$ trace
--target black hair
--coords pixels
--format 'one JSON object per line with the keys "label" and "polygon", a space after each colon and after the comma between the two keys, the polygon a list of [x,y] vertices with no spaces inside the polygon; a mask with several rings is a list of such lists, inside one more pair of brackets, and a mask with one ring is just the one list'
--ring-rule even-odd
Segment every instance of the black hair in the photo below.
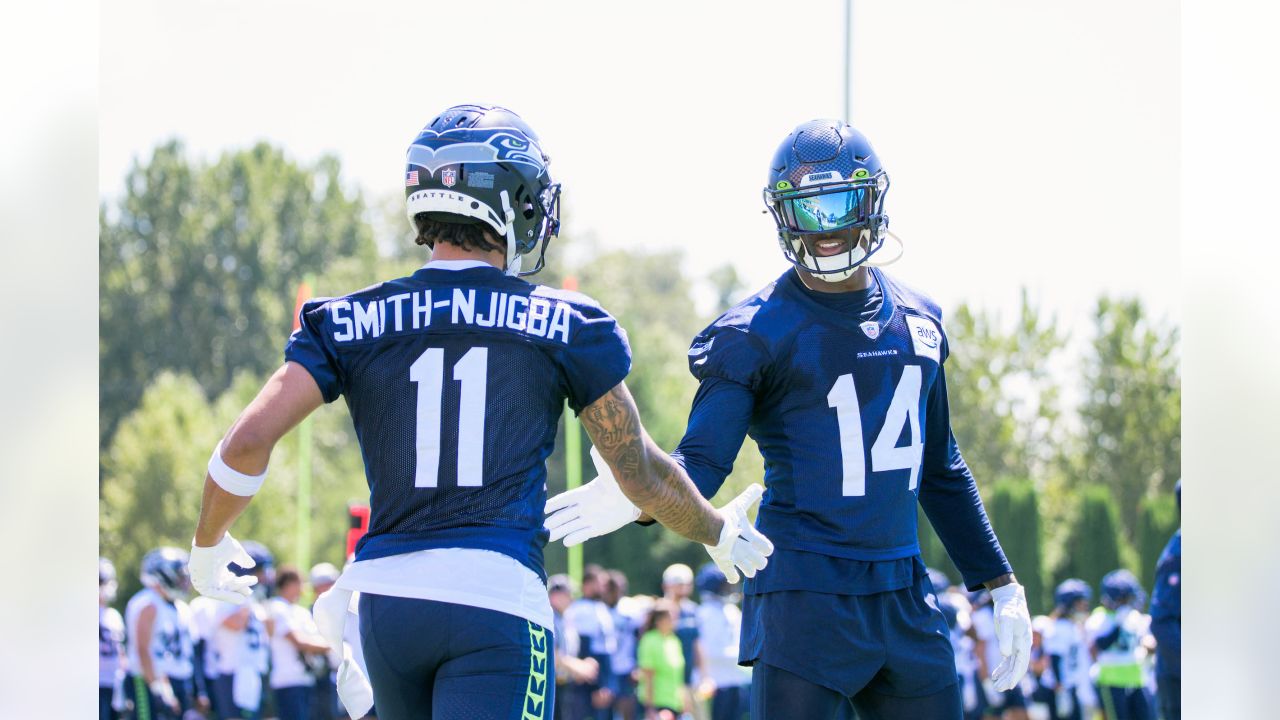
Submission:
{"label": "black hair", "polygon": [[431,219],[426,212],[414,215],[414,223],[418,231],[415,243],[434,248],[436,242],[442,242],[459,247],[464,250],[478,250],[482,252],[498,251],[505,252],[505,241],[497,236],[488,226],[479,221],[460,223],[445,222]]}

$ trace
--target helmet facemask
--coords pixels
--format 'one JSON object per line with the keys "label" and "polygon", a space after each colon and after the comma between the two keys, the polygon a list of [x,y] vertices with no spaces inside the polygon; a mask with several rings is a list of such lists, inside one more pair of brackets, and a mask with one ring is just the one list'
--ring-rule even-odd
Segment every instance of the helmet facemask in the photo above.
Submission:
{"label": "helmet facemask", "polygon": [[[882,171],[875,176],[795,188],[788,183],[778,183],[781,187],[764,189],[764,199],[777,227],[780,246],[788,260],[815,277],[828,282],[840,282],[850,277],[882,247],[888,232],[888,218],[883,212],[884,199],[889,185],[888,175]],[[846,249],[833,255],[819,255],[811,249],[818,237],[828,237],[838,233],[846,233]]]}

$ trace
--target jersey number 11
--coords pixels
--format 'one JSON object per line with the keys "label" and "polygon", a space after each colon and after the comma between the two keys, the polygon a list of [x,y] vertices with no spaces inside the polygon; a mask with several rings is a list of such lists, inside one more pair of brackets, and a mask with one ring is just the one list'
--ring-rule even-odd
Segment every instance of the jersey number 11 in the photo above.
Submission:
{"label": "jersey number 11", "polygon": [[[884,423],[871,448],[872,472],[878,472],[902,469],[910,469],[909,491],[917,486],[923,451],[919,415],[922,375],[920,365],[905,365],[887,411]],[[853,375],[846,373],[838,377],[827,397],[829,406],[836,410],[839,430],[843,472],[842,495],[847,496],[864,496],[866,492],[865,448],[861,412]],[[911,445],[897,447],[905,423],[909,423]]]}
{"label": "jersey number 11", "polygon": [[[461,487],[480,487],[482,483],[487,376],[487,347],[472,347],[453,366],[452,378],[461,382],[458,425],[457,484]],[[444,376],[444,349],[432,348],[427,350],[410,366],[410,380],[417,385],[415,487],[437,487],[441,454],[442,399]]]}

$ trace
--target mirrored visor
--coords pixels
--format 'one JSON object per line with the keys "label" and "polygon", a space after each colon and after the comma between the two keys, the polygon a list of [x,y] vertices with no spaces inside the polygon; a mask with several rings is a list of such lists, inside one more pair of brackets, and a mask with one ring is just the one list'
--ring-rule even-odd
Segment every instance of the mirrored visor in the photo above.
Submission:
{"label": "mirrored visor", "polygon": [[779,201],[782,217],[788,228],[794,231],[809,232],[821,232],[842,229],[863,221],[872,214],[874,187],[856,187],[850,189]]}

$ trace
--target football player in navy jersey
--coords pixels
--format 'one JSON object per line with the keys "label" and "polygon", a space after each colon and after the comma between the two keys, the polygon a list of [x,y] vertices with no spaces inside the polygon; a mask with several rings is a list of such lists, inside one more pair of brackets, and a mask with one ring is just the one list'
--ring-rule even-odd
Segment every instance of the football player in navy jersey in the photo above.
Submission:
{"label": "football player in navy jersey", "polygon": [[[253,561],[227,531],[262,483],[273,444],[321,404],[343,397],[352,416],[370,489],[371,520],[351,565],[315,606],[316,624],[330,646],[339,648],[351,594],[358,592],[359,630],[368,679],[347,646],[338,672],[338,692],[351,716],[360,717],[375,701],[379,718],[547,718],[554,688],[553,623],[543,563],[546,468],[565,401],[579,414],[599,454],[616,473],[621,494],[675,532],[701,543],[726,572],[754,575],[773,548],[745,515],[763,489],[756,486],[718,511],[706,502],[681,466],[655,446],[643,427],[625,382],[631,355],[624,332],[606,311],[585,295],[530,284],[518,277],[541,269],[547,243],[558,229],[558,184],[552,183],[539,139],[520,117],[501,107],[465,105],[446,109],[423,129],[407,150],[406,211],[417,232],[417,244],[432,247],[431,261],[416,273],[344,296],[307,302],[285,349],[285,362],[236,421],[211,456],[190,562],[193,586],[204,595],[239,603],[249,594],[253,578],[233,576],[227,564],[253,567]],[[531,254],[537,261],[526,274],[521,265]]]}
{"label": "football player in navy jersey", "polygon": [[[699,382],[685,438],[674,454],[706,498],[718,492],[747,434],[755,439],[765,460],[765,495],[756,524],[778,547],[770,567],[745,583],[740,663],[753,665],[753,718],[830,718],[851,702],[861,718],[961,718],[960,693],[945,619],[933,603],[917,539],[917,501],[921,504],[969,588],[991,588],[1002,661],[992,674],[997,690],[1012,688],[1027,670],[1032,634],[1024,595],[989,524],[975,484],[950,430],[944,365],[950,350],[938,305],[928,297],[869,264],[889,237],[884,205],[889,178],[868,141],[848,123],[818,119],[798,126],[784,141],[772,159],[764,200],[776,223],[781,249],[794,268],[725,313],[694,339],[689,354],[690,369]],[[576,525],[566,544],[614,530],[619,510],[551,516],[547,525]],[[589,487],[613,482],[604,467],[599,478],[572,493],[603,492]]]}

